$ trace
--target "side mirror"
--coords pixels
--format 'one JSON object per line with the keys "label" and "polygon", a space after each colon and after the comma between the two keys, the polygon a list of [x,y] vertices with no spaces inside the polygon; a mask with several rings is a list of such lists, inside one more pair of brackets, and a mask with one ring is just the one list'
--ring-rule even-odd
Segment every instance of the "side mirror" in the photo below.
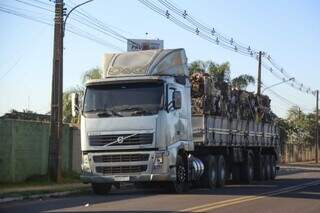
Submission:
{"label": "side mirror", "polygon": [[176,109],[181,109],[181,101],[182,103],[181,98],[181,92],[179,91],[174,91],[173,94],[172,100],[173,108]]}
{"label": "side mirror", "polygon": [[72,116],[75,117],[79,114],[79,94],[75,93],[72,93],[71,96],[71,104]]}

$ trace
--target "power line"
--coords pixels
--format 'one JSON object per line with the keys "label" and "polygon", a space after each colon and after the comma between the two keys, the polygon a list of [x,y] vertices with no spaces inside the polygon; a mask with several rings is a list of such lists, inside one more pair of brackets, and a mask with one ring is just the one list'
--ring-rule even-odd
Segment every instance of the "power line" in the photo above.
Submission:
{"label": "power line", "polygon": [[[68,27],[66,30],[74,34],[87,39],[95,42],[101,45],[107,46],[117,50],[123,51],[124,50],[120,47],[113,44],[107,42],[95,36],[94,35],[84,31],[77,27],[73,26],[70,23]],[[38,17],[24,13],[19,12],[11,9],[9,8],[5,8],[1,6],[0,7],[0,12],[3,12],[8,14],[13,15],[27,19],[32,20],[32,21],[44,24],[51,26],[53,26],[53,22],[47,19],[46,21],[43,17]],[[70,27],[73,29],[68,29]]]}
{"label": "power line", "polygon": [[[312,111],[312,109],[310,109],[297,103],[292,101],[276,92],[272,89],[270,87],[267,92],[271,93],[273,95],[283,102],[284,103],[288,105],[289,106],[297,106],[305,111]],[[269,87],[267,85],[263,84],[265,87]]]}
{"label": "power line", "polygon": [[28,6],[30,6],[40,9],[45,10],[50,12],[54,12],[53,8],[52,10],[51,10],[47,8],[34,4],[20,0],[14,0],[17,2],[24,4]]}
{"label": "power line", "polygon": [[[133,35],[131,36],[137,37],[133,33],[125,30],[113,25],[103,22],[97,18],[93,16],[87,12],[82,8],[80,8],[73,12],[83,15],[85,17],[90,19],[98,23],[104,27],[110,29],[115,29],[114,32],[116,32],[115,30],[122,32],[126,34]],[[72,8],[73,7],[76,5],[73,1],[69,0],[67,1],[71,2],[71,5],[67,3],[66,4],[67,6]],[[118,33],[118,34],[122,36],[122,35]]]}
{"label": "power line", "polygon": [[[125,43],[129,40],[129,42],[135,43],[124,36],[121,34],[112,29],[111,25],[108,25],[99,20],[93,16],[90,15],[80,8],[79,10],[76,10],[74,14],[70,19],[75,21],[85,26],[95,30],[121,42]],[[51,12],[55,12],[54,11],[43,7],[38,5],[39,4],[34,4],[20,0],[14,0],[16,1],[27,5],[33,7],[37,8]],[[50,7],[51,5],[47,3],[42,3],[41,1],[37,0],[31,0],[33,1],[44,4]],[[118,47],[117,47],[116,50],[123,49]],[[69,5],[67,6],[74,7],[74,5]],[[103,43],[107,43],[109,42],[105,42]],[[116,45],[112,45],[110,46],[114,46]]]}
{"label": "power line", "polygon": [[22,58],[22,54],[16,61],[7,71],[8,72],[6,72],[0,77],[0,81],[9,73],[12,71],[21,60]]}
{"label": "power line", "polygon": [[[255,50],[249,45],[244,45],[241,43],[236,41],[231,37],[227,37],[216,31],[215,27],[209,27],[202,23],[196,19],[186,10],[181,9],[168,0],[156,0],[166,9],[163,9],[159,6],[152,0],[137,0],[155,12],[165,17],[180,27],[210,42],[223,47],[226,49],[232,50],[240,54],[253,57],[257,57],[259,51]],[[267,70],[281,80],[286,81],[292,77],[280,66],[276,64],[269,54],[263,51],[263,57],[266,61],[264,67],[269,66]],[[298,90],[307,94],[315,95],[315,90],[313,90],[309,87],[296,80],[287,84]],[[190,25],[186,24],[186,23],[177,19],[173,15],[170,11],[179,16],[184,20],[186,20]],[[267,66],[267,62],[271,64]]]}
{"label": "power line", "polygon": [[[121,42],[125,43],[130,42],[133,44],[138,45],[133,41],[132,41],[125,36],[121,34],[112,28],[117,28],[115,27],[105,23],[93,16],[86,12],[82,9],[78,9],[80,10],[75,11],[74,17],[70,18],[80,23],[98,31]],[[68,5],[67,3],[68,6],[73,7],[72,5]],[[84,21],[88,23],[86,23],[82,22]],[[74,18],[77,17],[78,17],[78,19]],[[74,4],[71,0],[70,2],[71,2]]]}

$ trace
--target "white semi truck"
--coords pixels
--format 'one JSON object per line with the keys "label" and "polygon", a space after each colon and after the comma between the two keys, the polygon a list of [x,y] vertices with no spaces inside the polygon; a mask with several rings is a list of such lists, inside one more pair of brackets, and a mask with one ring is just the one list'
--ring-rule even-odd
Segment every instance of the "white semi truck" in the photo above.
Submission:
{"label": "white semi truck", "polygon": [[252,120],[231,119],[227,117],[208,115],[192,115],[191,86],[187,64],[187,58],[183,49],[162,49],[112,54],[105,54],[103,61],[103,79],[87,81],[81,116],[82,182],[91,183],[93,191],[98,194],[104,194],[110,191],[112,185],[121,182],[132,182],[141,185],[152,183],[167,185],[175,192],[182,193],[191,185],[213,188],[223,186],[226,180],[231,179],[245,183],[249,183],[255,179],[264,180],[275,178],[276,174],[278,156],[279,138],[277,126],[273,123],[265,123]]}

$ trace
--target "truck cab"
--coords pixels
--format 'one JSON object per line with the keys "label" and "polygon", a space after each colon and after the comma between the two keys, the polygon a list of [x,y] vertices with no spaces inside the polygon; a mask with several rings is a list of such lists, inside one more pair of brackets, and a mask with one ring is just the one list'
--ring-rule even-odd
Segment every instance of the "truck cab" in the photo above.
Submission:
{"label": "truck cab", "polygon": [[194,147],[192,141],[190,84],[188,78],[187,60],[183,49],[175,49],[173,50],[153,50],[105,55],[103,72],[105,76],[101,79],[87,82],[81,118],[81,133],[82,167],[83,173],[81,177],[84,182],[92,183],[94,190],[98,191],[102,188],[108,188],[111,183],[124,181],[129,182],[149,182],[157,181],[176,182],[176,160],[179,151],[192,151]]}

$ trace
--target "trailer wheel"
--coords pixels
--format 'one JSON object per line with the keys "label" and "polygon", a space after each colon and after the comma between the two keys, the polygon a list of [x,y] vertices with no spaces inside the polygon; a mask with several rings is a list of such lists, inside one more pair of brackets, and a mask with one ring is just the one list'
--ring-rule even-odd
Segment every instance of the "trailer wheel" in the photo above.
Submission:
{"label": "trailer wheel", "polygon": [[188,175],[187,167],[184,162],[182,156],[178,155],[177,157],[176,166],[176,181],[170,183],[170,190],[175,193],[179,193],[179,194],[187,191],[188,189]]}
{"label": "trailer wheel", "polygon": [[269,155],[265,155],[265,178],[266,180],[270,180],[271,179],[272,171],[271,172],[272,168],[271,161],[271,156]]}
{"label": "trailer wheel", "polygon": [[217,158],[217,177],[216,186],[219,187],[223,187],[225,185],[226,177],[226,166],[225,159],[223,155],[218,155]]}
{"label": "trailer wheel", "polygon": [[254,176],[254,165],[252,155],[248,154],[245,161],[242,163],[241,172],[241,181],[247,184],[248,184],[252,183]]}
{"label": "trailer wheel", "polygon": [[112,185],[113,184],[107,183],[92,183],[91,186],[94,193],[98,195],[105,195],[109,193],[111,189]]}
{"label": "trailer wheel", "polygon": [[216,158],[212,155],[208,155],[205,160],[205,170],[203,175],[203,179],[202,182],[203,182],[205,187],[207,187],[211,189],[214,189],[216,185],[217,181],[217,169]]}
{"label": "trailer wheel", "polygon": [[271,162],[271,179],[274,180],[276,176],[277,171],[276,170],[276,163],[275,156],[273,155],[270,156]]}

